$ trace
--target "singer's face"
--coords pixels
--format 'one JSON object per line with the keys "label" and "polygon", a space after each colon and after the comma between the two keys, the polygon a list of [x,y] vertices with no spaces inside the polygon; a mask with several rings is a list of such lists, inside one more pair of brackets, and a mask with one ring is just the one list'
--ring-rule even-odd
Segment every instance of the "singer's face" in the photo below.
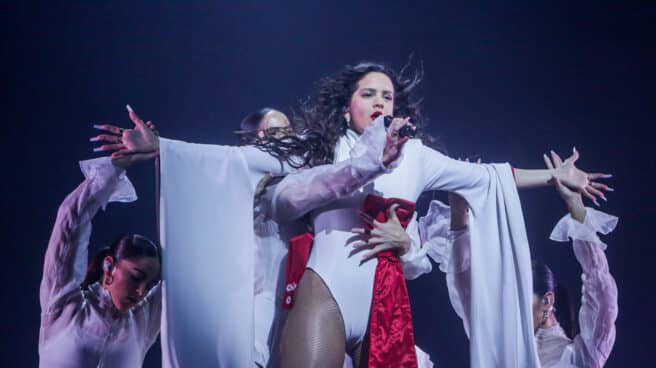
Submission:
{"label": "singer's face", "polygon": [[351,97],[348,115],[347,119],[349,123],[350,128],[360,134],[380,115],[393,115],[394,107],[394,87],[390,78],[385,74],[378,72],[372,72],[365,75],[358,83],[357,89]]}

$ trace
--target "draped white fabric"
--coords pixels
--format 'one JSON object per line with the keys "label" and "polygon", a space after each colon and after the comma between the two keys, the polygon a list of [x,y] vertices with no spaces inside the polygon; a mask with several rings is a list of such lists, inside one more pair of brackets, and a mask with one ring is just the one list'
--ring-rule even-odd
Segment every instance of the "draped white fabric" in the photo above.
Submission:
{"label": "draped white fabric", "polygon": [[160,207],[160,232],[163,249],[163,288],[162,341],[163,367],[249,367],[253,365],[253,296],[254,274],[253,265],[254,249],[253,226],[253,186],[249,169],[242,150],[236,147],[191,144],[161,138],[160,143],[161,176]]}
{"label": "draped white fabric", "polygon": [[[464,298],[471,303],[455,309],[461,317],[468,317],[470,342],[470,359],[472,367],[540,367],[533,340],[532,313],[532,282],[530,253],[521,206],[510,166],[506,164],[481,165],[488,173],[488,180],[484,190],[468,191],[457,191],[470,203],[469,222],[469,232],[471,244],[470,253],[465,255],[472,266],[465,279],[460,280],[471,287],[463,288],[472,293]],[[424,241],[445,228],[444,223],[437,215],[441,207],[435,204],[426,219],[420,219],[420,231]],[[452,251],[441,243],[426,252],[442,264],[440,269],[452,271],[446,277],[460,274],[458,270],[464,266],[441,253]]]}

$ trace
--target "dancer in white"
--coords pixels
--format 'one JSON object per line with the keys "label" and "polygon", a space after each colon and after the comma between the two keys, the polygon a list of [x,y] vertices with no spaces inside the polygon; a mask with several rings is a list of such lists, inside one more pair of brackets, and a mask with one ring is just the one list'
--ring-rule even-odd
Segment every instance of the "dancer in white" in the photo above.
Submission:
{"label": "dancer in white", "polygon": [[[314,168],[287,176],[278,186],[274,207],[279,219],[294,219],[310,212],[315,233],[314,244],[306,272],[299,287],[296,304],[289,316],[283,339],[283,366],[330,366],[336,364],[345,350],[357,359],[368,328],[376,261],[353,256],[351,228],[360,226],[359,211],[368,193],[414,201],[422,191],[440,189],[456,191],[466,197],[477,225],[472,227],[472,252],[479,253],[473,258],[472,273],[475,280],[472,284],[473,305],[477,308],[471,355],[473,366],[531,366],[538,366],[532,340],[526,338],[530,332],[530,259],[516,187],[544,186],[553,174],[568,185],[591,196],[604,196],[590,181],[603,175],[583,172],[575,168],[576,154],[561,168],[550,170],[514,170],[514,177],[510,165],[478,165],[455,161],[423,145],[417,140],[410,140],[404,149],[402,159],[392,165],[371,166],[369,172],[354,172],[336,167]],[[307,110],[316,115],[308,122],[310,128],[323,132],[328,146],[334,148],[333,154],[317,159],[338,162],[361,155],[353,148],[366,128],[380,115],[414,114],[408,95],[413,86],[379,64],[364,63],[354,67],[348,67],[320,83],[317,103]],[[513,280],[516,287],[503,289],[501,293],[491,295],[491,290],[499,291],[502,281]],[[517,324],[490,323],[492,315],[498,320],[514,320]],[[495,239],[490,243],[478,246],[482,239]],[[408,120],[397,119],[391,124],[398,124]],[[504,344],[490,344],[489,341],[504,341]]]}
{"label": "dancer in white", "polygon": [[40,367],[141,367],[146,353],[155,341],[160,329],[160,250],[157,245],[140,235],[126,235],[119,238],[110,246],[99,252],[87,266],[89,240],[91,233],[91,221],[100,208],[104,208],[110,202],[130,202],[137,199],[135,191],[124,171],[138,156],[112,161],[107,157],[79,162],[86,179],[73,192],[69,194],[60,206],[45,257],[44,272],[40,288],[41,320],[39,340]]}
{"label": "dancer in white", "polygon": [[[159,155],[161,163],[161,200],[160,215],[162,244],[166,251],[164,255],[164,307],[162,333],[164,366],[243,366],[266,361],[266,349],[253,349],[254,342],[262,341],[261,337],[267,323],[261,316],[273,310],[255,312],[263,303],[254,303],[254,295],[262,295],[262,291],[254,289],[264,284],[255,281],[263,275],[255,270],[255,263],[272,261],[256,258],[253,213],[253,199],[258,185],[265,176],[279,176],[295,169],[289,163],[253,146],[236,147],[194,144],[156,137],[142,120],[129,108],[129,114],[135,125],[134,129],[123,129],[109,124],[102,127],[109,133],[102,138],[109,143],[100,147],[101,151],[119,150],[112,157],[125,158],[137,155]],[[382,125],[376,132],[372,131],[369,135],[376,135],[375,144],[362,145],[362,151],[372,152],[365,157],[375,157],[374,165],[380,165],[380,160],[393,161],[398,154],[397,141],[389,139]],[[363,159],[343,163],[356,171],[372,163]],[[256,208],[256,215],[263,215],[262,220],[267,221],[268,205]],[[200,341],[191,337],[199,333],[207,337]],[[271,234],[271,239],[283,238],[285,234]],[[202,296],[196,295],[201,286],[204,291]],[[373,137],[365,142],[373,142]]]}
{"label": "dancer in white", "polygon": [[[342,250],[352,227],[360,225],[358,211],[367,192],[413,200],[423,191],[437,188],[460,191],[470,202],[478,226],[472,226],[472,244],[479,244],[479,239],[498,239],[497,243],[471,247],[481,254],[471,259],[486,259],[486,264],[472,267],[474,304],[484,306],[473,334],[472,357],[491,357],[471,363],[476,367],[489,360],[500,366],[534,366],[537,358],[523,331],[530,330],[530,299],[529,270],[510,259],[529,259],[516,188],[544,185],[552,175],[557,175],[568,185],[591,196],[602,195],[589,181],[602,175],[585,173],[575,167],[572,160],[560,170],[516,171],[513,178],[509,165],[480,166],[456,162],[416,141],[410,141],[401,160],[395,160],[405,140],[399,139],[398,132],[409,120],[395,119],[387,136],[393,143],[381,153],[372,153],[365,129],[379,115],[407,115],[417,122],[417,106],[407,97],[416,81],[404,81],[382,66],[366,63],[346,70],[341,87],[322,96],[329,109],[319,108],[309,127],[324,138],[324,149],[308,161],[313,164],[338,163],[322,173],[333,173],[323,177],[310,170],[283,180],[292,184],[280,188],[275,211],[282,219],[294,219],[338,198],[331,206],[312,213],[316,239],[309,266],[320,271],[332,284],[326,287],[323,280],[313,271],[306,272],[297,295],[298,304],[291,311],[288,329],[291,343],[283,342],[288,357],[302,366],[341,365],[346,349],[355,356],[365,334],[370,308],[375,260],[361,264]],[[164,336],[175,336],[174,341],[166,337],[163,346],[168,361],[186,362],[180,356],[205,364],[240,365],[251,360],[252,330],[252,244],[252,197],[255,185],[264,174],[276,170],[283,173],[286,165],[257,149],[195,145],[163,139],[139,145],[139,122],[136,130],[123,132],[117,155],[159,151],[162,162],[162,245],[179,244],[190,238],[204,250],[196,260],[200,266],[182,276],[168,279],[164,291],[175,290],[165,305],[172,305],[163,325]],[[208,269],[221,270],[213,275],[218,278],[204,294],[206,298],[192,308],[184,305],[190,298],[188,285],[203,285],[212,274]],[[190,268],[188,262],[180,263],[190,251],[170,247],[165,258],[165,270]],[[516,326],[495,325],[491,328],[483,327],[488,313],[514,320],[523,315]],[[192,346],[186,338],[192,336],[191,326],[197,326],[207,337],[205,347]],[[497,288],[502,279],[515,280],[518,287],[497,296],[486,293]],[[302,314],[301,299],[321,307],[320,315]],[[302,284],[316,285],[323,299],[315,299]],[[217,314],[201,320],[192,310],[215,310]],[[507,339],[501,352],[486,342],[494,339]],[[491,278],[486,271],[490,267],[501,271]],[[342,126],[333,124],[344,115],[348,118]],[[313,336],[293,334],[304,330]],[[372,157],[358,162],[359,157]],[[169,267],[169,261],[179,263]]]}
{"label": "dancer in white", "polygon": [[[545,264],[533,263],[533,327],[535,331],[535,342],[541,366],[545,368],[593,367],[598,368],[603,367],[612,349],[615,338],[615,321],[618,313],[616,284],[609,271],[604,251],[606,245],[598,238],[597,233],[608,234],[615,228],[618,218],[584,206],[580,194],[568,189],[559,179],[553,178],[553,184],[565,203],[569,213],[558,222],[549,237],[553,240],[563,242],[572,239],[574,254],[583,271],[582,277],[583,281],[581,307],[578,314],[579,334],[564,330],[559,321],[571,326],[568,313],[571,307],[557,301],[565,299],[566,295],[558,295],[557,283],[553,274]],[[437,202],[433,202],[426,217],[419,219],[424,248],[440,264],[440,268],[447,273],[447,283],[452,305],[457,314],[462,318],[466,333],[470,334],[469,326],[471,313],[470,305],[471,249],[467,204],[461,196],[450,195],[451,209]],[[558,168],[563,164],[556,154],[552,153],[553,162],[545,156],[548,168]]]}

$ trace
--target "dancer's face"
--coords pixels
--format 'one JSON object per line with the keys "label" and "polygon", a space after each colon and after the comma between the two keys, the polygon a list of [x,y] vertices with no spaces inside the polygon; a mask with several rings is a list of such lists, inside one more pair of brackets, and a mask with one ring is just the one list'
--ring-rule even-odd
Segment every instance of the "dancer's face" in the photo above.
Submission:
{"label": "dancer's face", "polygon": [[[257,133],[260,140],[263,140],[265,137],[265,130],[273,128],[286,128],[290,127],[290,123],[288,117],[283,113],[277,110],[272,110],[267,113],[262,119],[259,124]],[[284,131],[280,130],[279,129],[278,134],[274,134],[275,138],[279,138],[285,134]]]}
{"label": "dancer's face", "polygon": [[259,126],[259,130],[265,130],[271,128],[280,128],[289,127],[290,123],[288,118],[285,114],[281,112],[276,110],[272,110],[266,114],[262,119]]}
{"label": "dancer's face", "polygon": [[544,321],[544,313],[553,310],[553,305],[555,298],[555,294],[552,292],[548,292],[542,295],[533,294],[533,321],[534,331],[536,331]]}
{"label": "dancer's face", "polygon": [[103,287],[109,291],[114,306],[120,311],[125,312],[142,300],[150,289],[158,282],[160,275],[160,264],[158,259],[154,257],[141,257],[130,259],[122,259],[117,262],[113,262],[113,257],[108,257],[104,260],[112,265],[111,269],[105,269],[103,277]]}
{"label": "dancer's face", "polygon": [[346,117],[349,122],[349,127],[360,134],[380,115],[393,115],[394,107],[394,87],[390,78],[385,74],[378,72],[370,72],[358,81],[357,88],[351,98],[349,109]]}

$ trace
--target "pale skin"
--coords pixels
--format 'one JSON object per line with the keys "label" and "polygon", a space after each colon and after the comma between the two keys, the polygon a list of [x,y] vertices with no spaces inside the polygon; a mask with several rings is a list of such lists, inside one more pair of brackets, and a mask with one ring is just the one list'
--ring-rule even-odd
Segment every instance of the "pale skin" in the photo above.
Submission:
{"label": "pale skin", "polygon": [[116,261],[112,256],[106,256],[103,262],[103,273],[101,286],[109,292],[113,304],[116,309],[121,312],[126,312],[144,299],[150,289],[158,282],[160,273],[160,263],[158,259],[154,257],[141,257],[130,259],[123,259]]}

